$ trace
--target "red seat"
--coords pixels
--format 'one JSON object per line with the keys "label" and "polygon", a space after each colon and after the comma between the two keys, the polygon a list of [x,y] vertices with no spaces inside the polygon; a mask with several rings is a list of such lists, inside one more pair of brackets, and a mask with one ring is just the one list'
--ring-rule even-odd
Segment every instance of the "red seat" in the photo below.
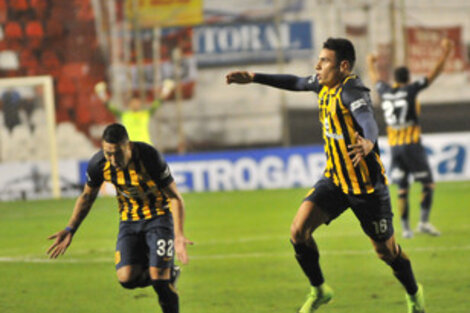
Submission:
{"label": "red seat", "polygon": [[21,26],[18,22],[13,21],[9,21],[5,26],[4,32],[6,40],[7,39],[22,39],[24,36],[23,30]]}
{"label": "red seat", "polygon": [[30,0],[31,7],[32,7],[36,14],[36,16],[41,17],[39,18],[44,19],[46,15],[47,9],[48,1],[40,0]]}
{"label": "red seat", "polygon": [[64,28],[63,24],[56,20],[51,19],[47,21],[46,26],[46,36],[50,38],[55,38],[63,36],[64,32]]}
{"label": "red seat", "polygon": [[76,111],[77,115],[77,120],[78,124],[84,125],[88,125],[92,120],[91,112],[88,106],[83,106],[79,104]]}
{"label": "red seat", "polygon": [[42,64],[46,67],[57,67],[61,65],[59,58],[55,52],[51,50],[46,50],[45,52],[44,50],[41,56],[41,60]]}
{"label": "red seat", "polygon": [[86,63],[76,62],[78,63],[69,63],[65,64],[62,68],[62,74],[64,77],[73,78],[79,78],[83,76],[88,72]]}
{"label": "red seat", "polygon": [[5,24],[7,20],[7,7],[6,0],[0,0],[0,23]]}
{"label": "red seat", "polygon": [[32,38],[42,38],[44,35],[44,30],[41,22],[37,21],[31,21],[27,22],[25,32],[26,32],[26,36]]}
{"label": "red seat", "polygon": [[29,50],[22,50],[20,53],[19,57],[20,61],[20,66],[24,68],[37,68],[38,66],[38,60],[36,56]]}
{"label": "red seat", "polygon": [[29,8],[27,0],[13,0],[15,1],[10,1],[10,5],[9,3],[10,8],[14,11],[25,11]]}
{"label": "red seat", "polygon": [[70,95],[75,94],[77,90],[73,81],[67,78],[61,77],[58,82],[57,86],[57,90],[59,94],[68,94]]}

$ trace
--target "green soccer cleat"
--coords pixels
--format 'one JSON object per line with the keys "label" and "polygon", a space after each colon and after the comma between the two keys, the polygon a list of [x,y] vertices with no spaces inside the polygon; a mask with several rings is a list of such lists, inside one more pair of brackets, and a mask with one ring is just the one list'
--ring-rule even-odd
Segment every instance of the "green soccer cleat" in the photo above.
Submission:
{"label": "green soccer cleat", "polygon": [[412,295],[406,294],[407,303],[408,307],[408,313],[425,313],[425,307],[424,309],[425,304],[424,297],[424,293],[423,288],[421,284],[418,284],[418,290],[415,295]]}
{"label": "green soccer cleat", "polygon": [[312,313],[316,311],[322,304],[327,304],[332,298],[334,294],[333,289],[324,282],[321,286],[317,287],[311,287],[311,291],[307,296],[306,300],[298,312],[301,313]]}

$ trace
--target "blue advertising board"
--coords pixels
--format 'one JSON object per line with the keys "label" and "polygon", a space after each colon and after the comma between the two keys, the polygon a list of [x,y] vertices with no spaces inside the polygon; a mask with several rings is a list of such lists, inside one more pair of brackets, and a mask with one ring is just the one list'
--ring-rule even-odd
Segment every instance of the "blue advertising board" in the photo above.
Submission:
{"label": "blue advertising board", "polygon": [[[298,147],[257,149],[198,153],[191,153],[183,155],[164,155],[170,166],[174,178],[179,189],[184,192],[195,192],[266,189],[310,187],[322,176],[326,164],[326,160],[322,144]],[[470,133],[454,133],[450,134],[423,135],[423,142],[429,157],[429,161],[436,181],[443,181],[466,180],[470,179],[470,163],[468,159],[470,148]],[[385,138],[381,137],[379,141],[383,163],[388,168],[390,160],[390,149]],[[86,182],[86,175],[87,161],[79,162],[80,180],[81,185]]]}
{"label": "blue advertising board", "polygon": [[216,66],[234,64],[245,64],[257,62],[275,62],[279,43],[287,60],[294,57],[301,58],[309,58],[313,49],[312,23],[308,21],[302,21],[300,22],[285,22],[281,23],[278,32],[274,23],[255,23],[239,24],[217,25],[206,25],[194,28],[194,51],[196,54],[197,63],[199,67],[210,66]]}
{"label": "blue advertising board", "polygon": [[[287,148],[275,148],[229,151],[201,153],[191,153],[183,155],[165,155],[179,190],[184,192],[195,191],[200,192],[209,191],[239,190],[310,187],[322,174],[326,163],[322,145]],[[80,162],[80,180],[83,185],[86,181],[86,174],[87,162]]]}

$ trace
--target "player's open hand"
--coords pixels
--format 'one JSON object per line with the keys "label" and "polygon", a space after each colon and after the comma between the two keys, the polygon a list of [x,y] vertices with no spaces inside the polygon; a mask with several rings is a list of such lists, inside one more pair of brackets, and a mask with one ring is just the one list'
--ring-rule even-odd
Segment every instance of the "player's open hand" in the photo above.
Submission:
{"label": "player's open hand", "polygon": [[353,166],[356,167],[360,162],[362,160],[371,152],[374,146],[374,145],[371,141],[360,136],[358,132],[355,133],[356,140],[356,144],[354,144],[348,145],[348,149],[350,149],[349,153],[348,153],[353,163]]}
{"label": "player's open hand", "polygon": [[441,44],[441,45],[445,52],[446,51],[450,51],[454,46],[454,42],[448,38],[446,37],[442,39]]}
{"label": "player's open hand", "polygon": [[73,236],[74,235],[70,232],[65,230],[62,230],[48,237],[49,240],[55,239],[55,242],[48,248],[47,253],[49,256],[49,258],[54,259],[61,255],[63,255],[68,247],[71,243]]}
{"label": "player's open hand", "polygon": [[186,264],[189,262],[189,258],[187,252],[186,246],[189,245],[193,245],[194,243],[185,237],[184,236],[180,236],[175,238],[175,249],[176,255],[178,260],[184,264]]}
{"label": "player's open hand", "polygon": [[234,71],[226,75],[226,83],[229,84],[233,83],[242,84],[247,84],[253,82],[254,74],[254,73],[246,71]]}

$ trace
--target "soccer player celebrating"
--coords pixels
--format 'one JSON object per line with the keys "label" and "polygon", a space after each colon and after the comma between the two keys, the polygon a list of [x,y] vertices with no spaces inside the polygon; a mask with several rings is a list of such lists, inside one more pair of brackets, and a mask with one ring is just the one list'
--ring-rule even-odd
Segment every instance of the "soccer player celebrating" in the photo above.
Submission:
{"label": "soccer player celebrating", "polygon": [[379,74],[375,65],[377,57],[371,54],[367,58],[368,69],[369,75],[380,96],[387,128],[388,140],[391,147],[391,180],[398,185],[398,205],[401,218],[402,234],[403,238],[410,238],[414,236],[409,224],[409,203],[408,199],[410,174],[422,184],[422,193],[420,221],[417,228],[418,232],[437,236],[441,234],[429,221],[434,189],[434,181],[425,150],[421,142],[419,121],[420,107],[417,97],[419,92],[429,86],[442,71],[452,48],[452,42],[447,39],[442,40],[443,53],[429,74],[425,77],[411,83],[408,67],[397,67],[394,72],[394,87],[379,79]]}
{"label": "soccer player celebrating", "polygon": [[293,91],[312,91],[318,94],[319,116],[323,129],[324,147],[327,158],[327,163],[324,175],[309,192],[298,210],[291,227],[291,239],[296,255],[296,259],[311,283],[311,290],[299,313],[315,312],[320,306],[329,302],[333,296],[333,291],[325,282],[319,262],[319,251],[313,236],[314,231],[322,224],[328,224],[350,207],[360,222],[363,230],[370,238],[379,258],[386,262],[393,270],[394,274],[406,289],[409,313],[424,313],[424,302],[423,289],[415,280],[410,261],[395,240],[392,222],[392,214],[387,180],[379,154],[379,150],[377,142],[378,128],[373,116],[369,91],[352,72],[355,60],[355,51],[351,42],[341,38],[329,38],[324,44],[315,67],[317,74],[313,76],[301,77],[290,75],[275,75],[238,71],[229,73],[226,77],[228,83],[246,84],[254,82]]}
{"label": "soccer player celebrating", "polygon": [[174,267],[174,250],[180,261],[185,264],[189,261],[185,245],[192,244],[184,235],[183,229],[184,215],[184,203],[171,174],[169,168],[162,155],[153,147],[145,143],[129,141],[126,129],[121,124],[110,124],[104,131],[102,139],[102,149],[91,158],[87,171],[87,182],[82,193],[77,200],[67,227],[49,237],[49,239],[56,239],[47,252],[51,258],[56,258],[64,253],[72,241],[74,234],[90,210],[104,180],[115,185],[119,207],[120,223],[115,256],[115,260],[118,280],[124,288],[132,289],[152,285],[158,296],[163,313],[179,313],[179,297],[173,285],[180,271]]}
{"label": "soccer player celebrating", "polygon": [[130,140],[144,142],[152,145],[149,126],[153,115],[160,106],[162,101],[166,100],[174,90],[175,84],[171,79],[164,79],[163,86],[156,99],[148,107],[144,106],[139,96],[133,95],[129,101],[126,110],[120,110],[110,97],[106,91],[107,87],[106,82],[100,82],[95,85],[95,93],[100,100],[104,102],[111,113],[117,118],[118,118],[125,127],[129,135]]}

